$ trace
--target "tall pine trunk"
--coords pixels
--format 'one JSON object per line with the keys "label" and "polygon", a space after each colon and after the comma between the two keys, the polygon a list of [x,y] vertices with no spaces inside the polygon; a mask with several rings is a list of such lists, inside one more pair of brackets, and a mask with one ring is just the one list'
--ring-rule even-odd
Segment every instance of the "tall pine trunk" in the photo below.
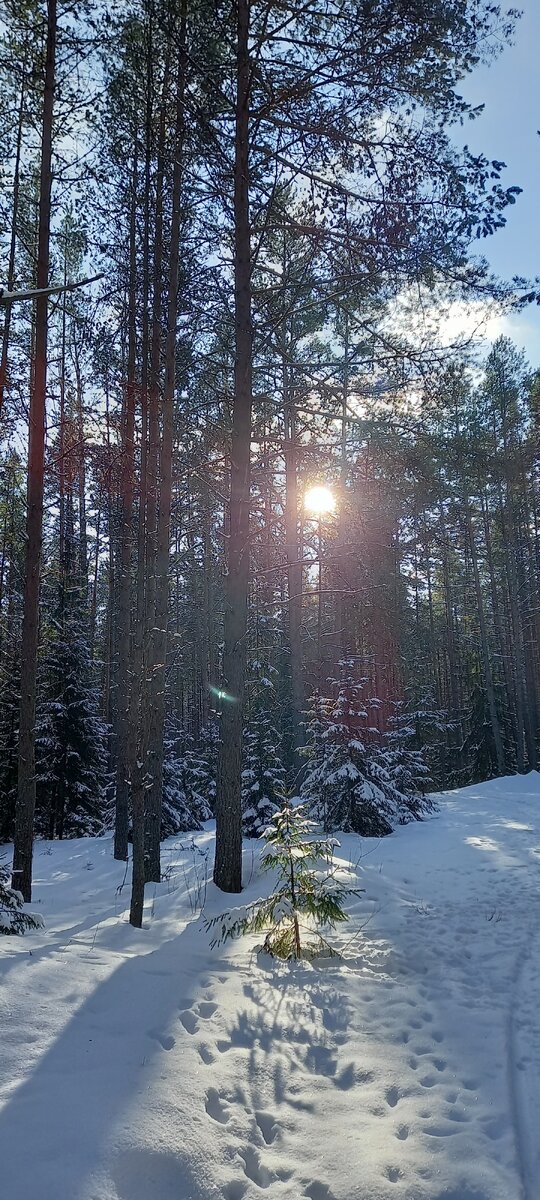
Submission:
{"label": "tall pine trunk", "polygon": [[123,441],[120,480],[120,515],[116,625],[117,629],[116,748],[116,788],[114,850],[115,859],[128,861],[129,797],[129,766],[130,705],[129,670],[130,663],[133,537],[135,450],[134,445],[136,369],[136,223],[137,159],[135,147],[134,152],[130,216],[128,310],[127,316],[128,332],[127,372],[123,419]]}
{"label": "tall pine trunk", "polygon": [[159,882],[161,877],[160,846],[162,799],[168,616],[170,528],[172,496],[172,465],[174,434],[174,402],[176,363],[176,348],[181,210],[181,196],[185,115],[184,104],[186,66],[186,0],[182,5],[176,99],[175,144],[168,276],[167,328],[165,346],[165,383],[163,397],[161,453],[159,463],[159,503],[157,515],[157,533],[155,575],[155,616],[153,636],[152,706],[150,726],[151,782],[147,792],[146,835],[146,879]]}
{"label": "tall pine trunk", "polygon": [[241,888],[242,833],[241,808],[241,761],[246,664],[247,609],[250,551],[250,452],[252,397],[252,362],[253,340],[251,304],[251,256],[249,202],[249,120],[250,90],[249,27],[250,0],[237,0],[237,67],[235,123],[234,211],[235,355],[233,416],[230,473],[229,537],[225,599],[223,671],[225,697],[222,709],[216,804],[216,845],[214,881],[225,892],[239,892]]}
{"label": "tall pine trunk", "polygon": [[[18,782],[18,792],[14,844],[13,883],[27,902],[31,900],[34,814],[36,797],[35,751],[35,720],[41,555],[42,545],[46,411],[48,313],[48,297],[44,294],[36,299],[34,356],[30,399],[25,573],[22,639]],[[56,0],[47,0],[47,32],[41,148],[37,277],[37,289],[46,289],[48,283],[52,174],[51,170],[57,22]]]}

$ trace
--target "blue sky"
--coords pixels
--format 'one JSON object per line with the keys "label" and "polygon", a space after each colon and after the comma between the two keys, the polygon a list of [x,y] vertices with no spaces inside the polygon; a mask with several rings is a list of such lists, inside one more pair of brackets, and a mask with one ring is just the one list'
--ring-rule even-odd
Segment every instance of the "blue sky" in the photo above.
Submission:
{"label": "blue sky", "polygon": [[[540,0],[517,0],[516,7],[520,7],[523,15],[517,24],[513,45],[504,45],[501,55],[488,67],[481,67],[463,81],[462,94],[474,104],[485,103],[485,112],[480,118],[456,131],[457,139],[467,143],[473,151],[482,151],[490,158],[505,161],[504,183],[523,187],[523,192],[513,208],[507,209],[507,226],[492,237],[476,245],[497,273],[506,278],[521,275],[533,278],[540,275],[540,137],[537,132],[540,127]],[[531,306],[520,314],[509,318],[504,329],[520,347],[524,347],[533,366],[540,366],[540,306]]]}

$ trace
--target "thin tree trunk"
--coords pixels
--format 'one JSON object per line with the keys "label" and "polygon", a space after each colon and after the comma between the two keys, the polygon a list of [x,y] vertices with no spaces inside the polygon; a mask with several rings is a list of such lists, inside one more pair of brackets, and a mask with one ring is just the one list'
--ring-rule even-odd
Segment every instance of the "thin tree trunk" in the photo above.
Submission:
{"label": "thin tree trunk", "polygon": [[249,33],[250,0],[237,0],[237,79],[236,86],[234,200],[235,358],[229,527],[228,570],[225,585],[224,651],[223,658],[224,689],[228,697],[222,709],[216,804],[216,847],[214,879],[217,886],[227,892],[239,892],[241,888],[242,844],[241,809],[241,763],[247,645],[247,609],[250,551],[250,452],[252,397],[252,364],[253,338],[251,304],[251,255],[249,201],[249,124],[250,84]]}
{"label": "thin tree trunk", "polygon": [[148,797],[146,820],[146,879],[159,882],[161,878],[160,844],[163,780],[163,765],[169,586],[170,524],[172,496],[172,465],[174,434],[174,402],[176,363],[177,297],[178,288],[184,129],[185,115],[184,104],[186,61],[186,19],[187,5],[185,0],[181,11],[180,42],[177,83],[174,163],[168,284],[167,328],[165,350],[165,383],[163,396],[162,439],[160,461],[160,484],[155,573],[155,617],[152,686],[152,707],[150,727],[151,783],[147,793]]}
{"label": "thin tree trunk", "polygon": [[464,506],[467,534],[471,556],[479,624],[485,686],[491,725],[495,747],[498,775],[504,774],[505,764],[504,749],[495,695],[490,651],[488,641],[483,595],[482,591],[475,538],[468,498],[464,496]]}
{"label": "thin tree trunk", "polygon": [[117,664],[116,713],[117,745],[114,859],[128,861],[129,805],[129,770],[130,704],[129,674],[131,637],[132,557],[133,553],[132,540],[134,485],[134,446],[136,367],[136,217],[137,161],[135,148],[133,165],[129,244],[128,330],[127,376],[124,405],[123,448],[120,481],[120,517],[117,600]]}
{"label": "thin tree trunk", "polygon": [[146,544],[146,518],[148,483],[147,472],[149,332],[150,250],[150,212],[153,85],[152,62],[152,17],[150,9],[148,24],[146,87],[146,131],[144,187],[144,201],[142,331],[141,362],[141,455],[138,522],[138,549],[136,595],[136,619],[133,643],[130,706],[129,771],[131,785],[131,801],[133,861],[130,924],[141,928],[144,907],[145,867],[144,793],[146,781],[146,761],[148,749],[149,715],[144,699],[148,692],[146,672],[148,648],[146,638],[145,616],[146,612],[145,562]]}
{"label": "thin tree trunk", "polygon": [[[20,180],[22,138],[24,118],[24,107],[26,92],[26,45],[25,48],[22,69],[21,89],[19,105],[14,165],[12,216],[10,243],[7,273],[7,292],[13,292],[15,285],[15,266],[19,209]],[[2,415],[5,388],[7,383],[8,371],[9,345],[11,326],[12,305],[8,304],[4,310],[4,323],[2,335],[2,346],[0,358],[0,420]]]}
{"label": "thin tree trunk", "polygon": [[[25,575],[21,667],[21,693],[19,739],[18,793],[14,844],[13,883],[27,902],[31,900],[32,878],[33,834],[36,793],[35,758],[35,719],[41,554],[42,543],[46,416],[48,298],[46,294],[37,297],[35,312],[35,337],[33,371],[30,401]],[[48,284],[52,174],[51,169],[56,46],[56,0],[47,0],[47,33],[41,151],[37,278],[37,289],[46,289]]]}

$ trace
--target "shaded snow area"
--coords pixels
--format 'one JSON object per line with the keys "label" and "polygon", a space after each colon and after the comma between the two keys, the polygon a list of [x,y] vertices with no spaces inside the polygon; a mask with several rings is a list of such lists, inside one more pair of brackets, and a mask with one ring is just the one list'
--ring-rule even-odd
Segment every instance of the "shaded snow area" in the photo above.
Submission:
{"label": "shaded snow area", "polygon": [[[228,905],[205,877],[211,873],[212,831],[167,842],[164,847],[165,882],[148,890],[144,929],[134,932],[127,922],[128,884],[117,894],[124,868],[112,859],[110,838],[37,845],[34,909],[44,914],[46,930],[0,942],[0,1174],[2,1195],[14,1200],[251,1200],[263,1197],[322,1200],[535,1200],[540,1196],[540,1167],[537,1130],[540,1094],[540,776],[531,774],[444,794],[438,814],[378,842],[343,836],[339,852],[344,874],[366,889],[351,905],[351,921],[335,936],[345,960],[318,964],[278,965],[257,953],[250,937],[212,950],[199,918],[202,899],[210,916]],[[246,843],[244,902],[263,894],[269,882],[257,872],[259,845]]]}

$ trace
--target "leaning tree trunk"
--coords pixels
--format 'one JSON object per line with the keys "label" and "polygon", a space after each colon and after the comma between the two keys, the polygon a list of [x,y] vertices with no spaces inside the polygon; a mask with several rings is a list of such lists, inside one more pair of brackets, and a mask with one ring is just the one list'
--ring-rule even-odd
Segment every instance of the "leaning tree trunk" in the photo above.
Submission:
{"label": "leaning tree trunk", "polygon": [[234,215],[235,347],[234,395],[230,474],[229,537],[225,601],[223,670],[225,697],[223,702],[216,802],[216,847],[214,879],[217,886],[227,892],[239,892],[241,888],[242,833],[241,822],[241,760],[246,661],[247,611],[250,547],[250,452],[252,393],[252,357],[253,339],[251,305],[251,259],[249,205],[249,112],[250,90],[249,29],[250,0],[237,0],[237,83],[235,125]]}
{"label": "leaning tree trunk", "polygon": [[[34,357],[30,400],[25,575],[22,637],[18,785],[13,867],[13,884],[22,894],[26,902],[31,901],[34,814],[36,795],[35,754],[35,719],[41,553],[42,543],[46,410],[48,299],[46,294],[36,298]],[[41,148],[37,279],[37,289],[46,289],[48,284],[50,229],[52,143],[57,21],[56,0],[47,0],[47,34]]]}

